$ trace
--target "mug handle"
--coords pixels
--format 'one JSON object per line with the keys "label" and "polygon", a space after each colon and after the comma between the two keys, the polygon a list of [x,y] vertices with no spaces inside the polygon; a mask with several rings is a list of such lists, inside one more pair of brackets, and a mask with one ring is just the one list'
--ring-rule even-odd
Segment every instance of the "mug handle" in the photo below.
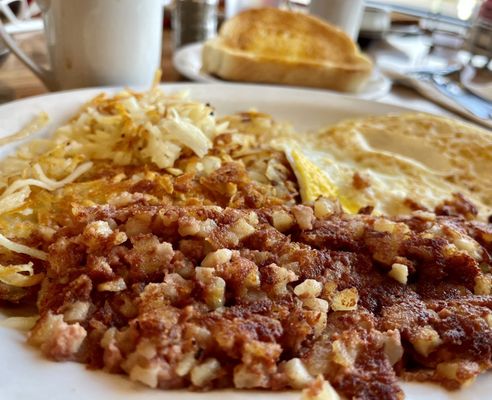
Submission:
{"label": "mug handle", "polygon": [[4,25],[0,19],[0,36],[3,41],[8,48],[18,57],[20,61],[28,67],[43,83],[49,90],[56,90],[56,86],[53,77],[52,71],[44,68],[40,66],[36,63],[22,50],[20,48],[16,42],[6,30]]}

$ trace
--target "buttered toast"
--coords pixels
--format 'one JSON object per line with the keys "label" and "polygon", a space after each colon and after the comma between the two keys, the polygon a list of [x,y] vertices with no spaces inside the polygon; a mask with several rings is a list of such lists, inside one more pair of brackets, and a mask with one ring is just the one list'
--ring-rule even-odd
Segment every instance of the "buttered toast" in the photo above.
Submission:
{"label": "buttered toast", "polygon": [[362,54],[355,43],[341,30],[315,17],[295,12],[270,8],[246,10],[224,23],[218,36],[205,43],[202,55],[203,71],[227,80],[250,82],[271,83],[322,88],[348,92],[358,92],[372,73],[372,61]]}

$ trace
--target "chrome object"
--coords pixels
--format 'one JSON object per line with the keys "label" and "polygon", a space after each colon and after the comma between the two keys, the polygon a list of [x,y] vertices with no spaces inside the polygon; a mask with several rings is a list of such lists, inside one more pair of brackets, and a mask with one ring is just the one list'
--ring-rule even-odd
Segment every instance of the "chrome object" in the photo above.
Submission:
{"label": "chrome object", "polygon": [[218,0],[175,0],[172,18],[172,24],[174,32],[174,43],[175,49],[187,44],[206,40],[216,35],[217,29],[217,12]]}
{"label": "chrome object", "polygon": [[478,95],[473,93],[467,89],[460,83],[452,80],[448,76],[459,70],[452,71],[451,68],[448,72],[434,73],[424,72],[420,71],[411,73],[415,78],[419,80],[431,83],[440,93],[449,98],[469,112],[480,118],[487,120],[492,118],[492,103],[486,99]]}

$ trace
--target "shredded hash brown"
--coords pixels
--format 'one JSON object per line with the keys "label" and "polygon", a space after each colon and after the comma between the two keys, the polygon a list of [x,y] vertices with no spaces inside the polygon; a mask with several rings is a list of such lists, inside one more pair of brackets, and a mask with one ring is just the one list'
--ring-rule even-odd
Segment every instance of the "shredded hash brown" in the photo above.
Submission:
{"label": "shredded hash brown", "polygon": [[[344,212],[338,199],[323,197],[303,205],[298,183],[285,154],[273,145],[280,136],[294,137],[291,128],[274,122],[269,116],[254,111],[216,119],[212,106],[193,102],[179,96],[166,96],[156,87],[146,94],[125,92],[113,98],[99,97],[84,106],[81,112],[50,139],[37,139],[4,162],[0,203],[0,301],[11,303],[35,303],[40,315],[27,340],[55,361],[73,360],[113,373],[127,374],[130,379],[154,388],[191,388],[199,391],[220,388],[259,389],[304,389],[304,399],[335,400],[341,396],[360,399],[403,399],[398,379],[439,383],[449,389],[458,389],[492,367],[492,224],[477,220],[477,208],[457,193],[431,211],[419,209],[397,217],[376,216],[369,205],[352,214]],[[364,186],[361,177],[354,177],[354,186]]]}

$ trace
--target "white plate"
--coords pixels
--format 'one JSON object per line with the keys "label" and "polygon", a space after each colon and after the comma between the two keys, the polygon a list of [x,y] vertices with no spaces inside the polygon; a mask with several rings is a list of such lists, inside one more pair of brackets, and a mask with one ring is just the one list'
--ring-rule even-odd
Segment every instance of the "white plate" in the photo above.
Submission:
{"label": "white plate", "polygon": [[[173,58],[173,64],[176,70],[182,75],[191,80],[199,82],[210,83],[225,82],[219,78],[211,75],[202,71],[202,58],[201,58],[203,42],[188,44],[175,51]],[[386,95],[391,90],[391,81],[375,69],[369,80],[360,92],[351,94],[353,96],[362,99],[369,99],[373,100],[378,99]],[[328,91],[334,93],[340,93],[333,91]]]}
{"label": "white plate", "polygon": [[[43,359],[36,350],[25,345],[25,334],[0,326],[0,400],[83,400],[87,399],[122,400],[214,400],[218,396],[217,392],[199,393],[151,390],[131,382],[126,378],[99,371],[87,371],[83,365],[72,363],[56,363]],[[218,113],[222,114],[245,110],[254,107],[271,114],[277,119],[291,121],[299,129],[315,129],[338,120],[362,115],[404,112],[409,110],[401,107],[331,94],[324,91],[319,91],[266,86],[223,84],[175,84],[163,86],[169,91],[188,89],[193,98],[210,103],[216,107]],[[42,111],[48,112],[52,121],[46,130],[50,131],[75,113],[88,100],[104,89],[87,89],[30,98],[0,106],[0,137],[18,130]],[[488,374],[479,378],[475,384],[461,391],[448,392],[438,386],[423,384],[403,384],[408,400],[424,399],[443,400],[469,400],[490,398],[492,391],[492,376]],[[224,395],[230,400],[288,400],[301,399],[298,393],[281,393],[228,391]],[[0,320],[13,313],[0,309]],[[10,150],[11,146],[0,149],[0,157]],[[107,89],[110,93],[116,89]]]}

